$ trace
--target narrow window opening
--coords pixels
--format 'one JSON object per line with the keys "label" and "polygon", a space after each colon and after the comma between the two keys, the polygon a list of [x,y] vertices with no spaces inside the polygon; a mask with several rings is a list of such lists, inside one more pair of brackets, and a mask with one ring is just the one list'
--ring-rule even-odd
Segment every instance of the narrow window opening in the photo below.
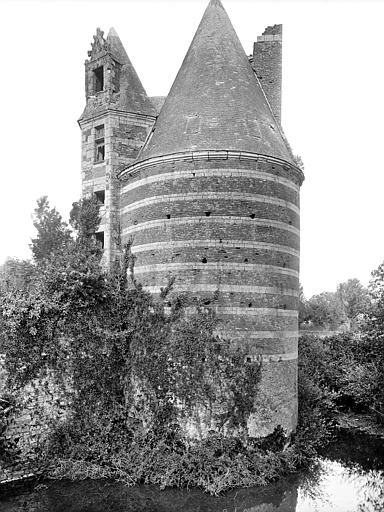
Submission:
{"label": "narrow window opening", "polygon": [[250,308],[252,307],[252,303],[251,301],[248,305],[249,309]]}
{"label": "narrow window opening", "polygon": [[96,163],[103,162],[105,158],[105,146],[104,129],[104,125],[100,125],[100,126],[95,127],[95,138],[96,154],[95,159]]}
{"label": "narrow window opening", "polygon": [[246,259],[245,257],[244,262],[246,262],[247,264],[248,261],[247,257]]}
{"label": "narrow window opening", "polygon": [[104,70],[103,66],[99,67],[94,70],[95,89],[95,93],[100,92],[104,90]]}
{"label": "narrow window opening", "polygon": [[98,206],[99,205],[104,205],[105,203],[105,190],[98,190],[100,191],[95,191],[94,194],[96,198]]}
{"label": "narrow window opening", "polygon": [[98,232],[96,232],[95,237],[96,237],[96,241],[100,243],[102,248],[104,248],[104,232],[102,231]]}
{"label": "narrow window opening", "polygon": [[96,154],[96,162],[103,162],[105,158],[105,148],[104,144],[102,145],[97,145]]}
{"label": "narrow window opening", "polygon": [[251,219],[254,219],[255,218],[255,214],[253,212],[250,216]]}

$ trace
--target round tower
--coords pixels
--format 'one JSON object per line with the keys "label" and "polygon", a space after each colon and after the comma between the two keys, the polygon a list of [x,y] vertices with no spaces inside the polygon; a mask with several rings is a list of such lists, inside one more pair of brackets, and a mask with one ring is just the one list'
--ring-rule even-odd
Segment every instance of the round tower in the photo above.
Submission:
{"label": "round tower", "polygon": [[297,422],[297,360],[299,269],[299,189],[303,179],[302,171],[294,165],[292,156],[263,91],[226,13],[219,0],[212,0],[207,8],[186,56],[159,116],[135,164],[122,172],[121,216],[123,240],[132,239],[132,252],[136,255],[135,276],[151,293],[159,293],[172,276],[175,280],[173,290],[203,298],[208,305],[215,291],[218,298],[212,304],[220,320],[219,329],[236,344],[246,346],[250,357],[262,358],[262,379],[258,395],[255,399],[255,414],[248,420],[249,435],[260,436],[267,435],[279,424],[288,431],[294,430]]}

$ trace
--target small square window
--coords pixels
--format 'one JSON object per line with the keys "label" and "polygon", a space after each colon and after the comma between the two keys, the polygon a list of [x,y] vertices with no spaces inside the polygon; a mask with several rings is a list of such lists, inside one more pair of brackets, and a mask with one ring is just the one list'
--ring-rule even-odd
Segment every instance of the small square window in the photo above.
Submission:
{"label": "small square window", "polygon": [[104,67],[102,66],[97,68],[96,68],[93,73],[94,73],[94,89],[95,93],[100,92],[104,90]]}
{"label": "small square window", "polygon": [[105,190],[98,190],[100,191],[95,191],[94,194],[96,198],[98,206],[99,205],[104,205],[105,203]]}

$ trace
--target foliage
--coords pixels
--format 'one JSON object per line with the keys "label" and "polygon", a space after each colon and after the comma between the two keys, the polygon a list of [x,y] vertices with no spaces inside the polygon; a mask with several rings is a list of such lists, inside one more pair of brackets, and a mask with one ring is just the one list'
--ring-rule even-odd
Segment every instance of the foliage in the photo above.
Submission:
{"label": "foliage", "polygon": [[[74,432],[68,432],[68,424],[53,440],[51,450],[49,472],[51,477],[79,479],[85,476],[95,478],[109,477],[117,478],[129,486],[142,483],[158,485],[162,488],[199,486],[211,494],[217,494],[231,488],[264,485],[301,467],[310,465],[319,448],[329,439],[336,394],[328,389],[317,366],[321,361],[321,351],[315,352],[308,338],[299,346],[302,356],[299,371],[299,429],[290,444],[279,426],[273,434],[264,439],[251,439],[246,436],[226,437],[213,432],[203,441],[187,441],[182,437],[176,424],[168,424],[166,429],[151,428],[145,431],[129,420],[125,425],[126,438],[118,446],[109,429],[106,439],[106,425],[100,426],[100,418],[95,418],[94,426],[96,430],[93,440],[76,438],[76,444],[72,442]],[[115,448],[113,453],[107,450],[107,446]]]}
{"label": "foliage", "polygon": [[[0,299],[1,320],[3,329],[2,347],[5,352],[9,388],[17,390],[32,382],[52,375],[65,394],[71,412],[66,421],[57,425],[39,457],[52,477],[72,476],[117,477],[130,485],[143,482],[169,486],[199,486],[214,494],[233,487],[265,484],[310,462],[319,446],[329,437],[333,414],[341,397],[353,392],[355,397],[360,384],[345,380],[352,361],[347,336],[344,343],[305,337],[300,342],[299,387],[299,428],[291,444],[280,427],[265,440],[248,439],[245,422],[252,411],[261,373],[260,362],[246,362],[246,353],[241,349],[233,350],[228,341],[215,335],[216,320],[211,310],[198,302],[190,304],[182,297],[170,298],[171,283],[156,300],[127,276],[135,267],[128,247],[108,274],[100,265],[102,249],[93,236],[99,221],[97,204],[90,198],[74,205],[71,215],[75,236],[70,235],[67,227],[45,199],[39,202],[35,221],[38,226],[38,237],[34,240],[35,262],[30,284],[19,290],[3,290]],[[335,295],[322,294],[312,301],[312,317],[325,324],[336,317]],[[207,427],[212,429],[204,441],[188,441],[184,434],[188,418],[205,415]],[[194,314],[186,314],[186,306],[195,310]],[[356,354],[362,349],[356,340]]]}
{"label": "foliage", "polygon": [[310,322],[316,326],[322,327],[339,326],[345,319],[345,313],[338,297],[337,294],[330,292],[325,292],[313,296],[306,302],[304,312],[302,315],[303,322]]}
{"label": "foliage", "polygon": [[[307,369],[305,373],[310,376],[311,383],[318,382],[313,391],[313,399],[318,394],[320,402],[326,407],[330,404],[330,411],[337,412],[340,408],[357,412],[366,411],[378,401],[381,390],[377,384],[380,380],[380,373],[383,369],[370,355],[372,348],[372,344],[367,335],[361,332],[350,332],[346,333],[339,333],[329,337],[321,338],[314,336],[302,336],[300,340],[301,348],[301,354],[300,365],[304,365]],[[321,416],[325,416],[323,411]]]}
{"label": "foliage", "polygon": [[32,239],[31,248],[34,260],[37,262],[50,258],[64,250],[71,239],[70,231],[66,224],[62,221],[62,218],[55,208],[50,208],[47,196],[44,196],[37,200],[37,207],[34,212],[34,217],[33,224],[37,232],[37,237]]}
{"label": "foliage", "polygon": [[350,322],[356,319],[358,315],[366,314],[369,306],[369,301],[368,290],[363,286],[359,280],[355,278],[339,284],[337,288],[337,294],[342,305],[346,316]]}
{"label": "foliage", "polygon": [[95,196],[83,198],[77,202],[73,202],[70,214],[70,223],[71,225],[82,241],[93,236],[100,222],[99,211],[99,204]]}
{"label": "foliage", "polygon": [[4,264],[0,266],[0,290],[10,290],[25,289],[29,287],[33,278],[34,266],[29,260],[20,260],[13,258],[7,258]]}
{"label": "foliage", "polygon": [[13,441],[6,439],[4,435],[5,431],[7,427],[10,414],[15,405],[15,401],[14,397],[6,393],[2,393],[0,396],[0,470],[2,463],[7,463],[17,458],[18,452],[17,447],[17,443]]}
{"label": "foliage", "polygon": [[340,333],[323,339],[311,338],[311,350],[317,353],[318,366],[312,369],[321,373],[326,388],[337,393],[336,405],[359,412],[373,408],[384,413],[384,270],[384,264],[372,273],[372,278],[368,290],[362,285],[358,279],[351,279],[338,285],[336,295],[328,292],[312,297],[308,302],[302,295],[301,302],[301,320],[308,321],[320,326],[336,325],[343,321],[350,328],[348,332]]}
{"label": "foliage", "polygon": [[370,301],[368,291],[360,282],[357,278],[338,284],[336,293],[332,292],[323,292],[313,296],[309,299],[305,299],[302,288],[300,285],[299,306],[299,321],[302,326],[309,324],[315,327],[330,328],[338,328],[341,324],[345,324],[348,329],[356,327],[358,318],[365,314],[368,310]]}
{"label": "foliage", "polygon": [[[72,412],[67,422],[58,426],[46,453],[48,458],[60,455],[75,460],[84,460],[93,464],[108,465],[113,458],[135,452],[132,443],[142,442],[148,447],[165,446],[170,438],[181,439],[178,425],[187,417],[203,412],[211,418],[213,427],[219,431],[231,429],[235,432],[244,431],[246,421],[253,408],[253,401],[260,378],[260,364],[256,362],[245,363],[245,351],[230,349],[228,342],[214,335],[215,319],[211,312],[198,303],[193,304],[195,315],[185,315],[185,302],[182,298],[168,299],[166,289],[158,301],[127,279],[127,270],[132,262],[128,248],[124,257],[117,261],[111,273],[105,273],[100,264],[102,250],[92,236],[98,222],[98,210],[92,200],[84,200],[73,207],[70,220],[76,231],[76,237],[69,236],[67,228],[55,210],[49,208],[46,198],[38,202],[35,221],[39,236],[33,242],[35,269],[32,276],[32,285],[15,293],[5,290],[0,299],[1,316],[4,328],[2,347],[5,352],[9,389],[17,390],[36,380],[42,382],[45,376],[54,376],[66,395]],[[172,305],[169,313],[164,309],[165,300]]]}
{"label": "foliage", "polygon": [[332,419],[333,414],[336,410],[336,401],[338,398],[338,392],[330,386],[329,373],[329,367],[330,357],[321,339],[315,336],[304,335],[299,338],[299,424],[304,435],[304,439],[308,437],[312,446],[313,450],[325,443],[331,432]]}

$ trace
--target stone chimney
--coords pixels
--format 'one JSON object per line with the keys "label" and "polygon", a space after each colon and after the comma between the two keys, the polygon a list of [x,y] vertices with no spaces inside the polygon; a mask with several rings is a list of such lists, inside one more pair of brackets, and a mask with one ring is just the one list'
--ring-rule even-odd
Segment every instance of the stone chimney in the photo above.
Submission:
{"label": "stone chimney", "polygon": [[276,120],[281,124],[281,98],[282,76],[282,24],[270,26],[265,29],[262,35],[257,37],[257,42],[254,43],[253,54],[253,68],[261,84]]}

